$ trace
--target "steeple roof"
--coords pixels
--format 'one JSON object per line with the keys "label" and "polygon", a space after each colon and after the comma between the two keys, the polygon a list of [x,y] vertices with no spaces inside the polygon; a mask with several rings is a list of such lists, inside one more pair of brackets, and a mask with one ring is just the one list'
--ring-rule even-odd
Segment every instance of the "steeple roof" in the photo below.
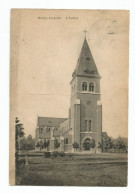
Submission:
{"label": "steeple roof", "polygon": [[77,75],[86,76],[95,77],[100,78],[100,75],[97,68],[95,63],[91,52],[87,42],[86,37],[85,37],[83,45],[81,51],[77,64],[76,68],[72,75],[73,77]]}

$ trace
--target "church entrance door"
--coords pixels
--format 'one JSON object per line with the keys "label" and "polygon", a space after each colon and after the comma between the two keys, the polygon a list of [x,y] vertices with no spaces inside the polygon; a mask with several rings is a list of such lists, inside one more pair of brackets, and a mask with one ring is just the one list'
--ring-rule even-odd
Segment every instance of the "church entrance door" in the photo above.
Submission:
{"label": "church entrance door", "polygon": [[86,139],[85,140],[83,144],[84,151],[85,150],[90,150],[90,139],[88,138]]}

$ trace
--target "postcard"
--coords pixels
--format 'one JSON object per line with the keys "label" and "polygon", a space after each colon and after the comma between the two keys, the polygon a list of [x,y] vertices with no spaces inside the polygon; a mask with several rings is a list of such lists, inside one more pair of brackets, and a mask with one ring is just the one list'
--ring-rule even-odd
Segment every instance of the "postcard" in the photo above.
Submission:
{"label": "postcard", "polygon": [[128,150],[128,86],[129,52],[129,11],[123,10],[66,10],[32,9],[11,9],[11,16],[10,47],[10,169],[10,185],[57,186],[127,186]]}

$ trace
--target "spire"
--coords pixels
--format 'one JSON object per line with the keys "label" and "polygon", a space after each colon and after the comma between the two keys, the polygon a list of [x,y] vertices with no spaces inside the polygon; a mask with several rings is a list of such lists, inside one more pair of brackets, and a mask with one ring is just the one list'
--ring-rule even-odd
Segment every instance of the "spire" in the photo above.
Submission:
{"label": "spire", "polygon": [[91,52],[86,39],[86,31],[83,32],[85,32],[85,36],[83,45],[81,51],[77,64],[76,68],[72,76],[75,77],[73,76],[80,75],[93,77],[97,77],[100,78],[100,76],[97,68],[95,63]]}

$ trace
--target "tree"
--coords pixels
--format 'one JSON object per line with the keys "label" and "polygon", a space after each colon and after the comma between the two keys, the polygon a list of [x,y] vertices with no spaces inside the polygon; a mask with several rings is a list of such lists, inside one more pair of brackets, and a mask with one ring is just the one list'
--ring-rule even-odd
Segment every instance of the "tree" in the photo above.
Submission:
{"label": "tree", "polygon": [[60,144],[56,138],[54,141],[54,149],[58,149],[60,146]]}
{"label": "tree", "polygon": [[111,138],[109,136],[107,139],[106,137],[104,141],[103,142],[103,146],[104,150],[108,152],[108,150],[112,149],[113,147],[113,143]]}
{"label": "tree", "polygon": [[75,150],[77,151],[78,147],[79,149],[79,144],[75,141],[72,145]]}
{"label": "tree", "polygon": [[[15,168],[16,166],[15,171],[16,178],[17,176],[20,170],[19,167],[20,167],[19,154],[20,147],[19,143],[20,137],[21,139],[24,135],[24,131],[23,124],[21,124],[17,116],[15,119],[15,151],[16,149],[15,154]],[[17,183],[17,179],[16,179],[16,183]]]}
{"label": "tree", "polygon": [[19,151],[19,138],[22,138],[24,135],[24,131],[23,124],[19,123],[19,121],[17,117],[16,116],[15,125],[15,130],[16,130],[15,134],[15,138],[16,142],[15,140],[16,146],[15,145],[17,151],[18,149]]}
{"label": "tree", "polygon": [[37,144],[37,145],[35,146],[40,148],[40,151],[44,148],[44,144],[41,139]]}
{"label": "tree", "polygon": [[114,144],[113,148],[120,151],[126,151],[127,153],[128,141],[127,143],[127,138],[119,137],[115,139],[113,139]]}
{"label": "tree", "polygon": [[35,139],[31,137],[33,136],[29,134],[26,140],[27,148],[28,150],[32,150],[35,149]]}
{"label": "tree", "polygon": [[103,153],[103,142],[98,142],[98,148],[102,150]]}
{"label": "tree", "polygon": [[107,152],[111,149],[113,148],[114,144],[112,138],[108,136],[106,132],[104,132],[103,131],[102,136],[101,142],[98,142],[98,149],[99,147],[102,151],[103,152]]}
{"label": "tree", "polygon": [[45,138],[43,145],[44,148],[48,148],[49,146],[49,140],[48,142]]}
{"label": "tree", "polygon": [[48,148],[49,146],[49,141],[45,139],[44,142],[41,140],[37,143],[38,144],[35,146],[40,148],[40,151],[45,148]]}
{"label": "tree", "polygon": [[101,142],[98,142],[98,149],[99,147],[102,151],[103,152],[109,152],[111,150],[115,152],[116,149],[117,153],[119,151],[123,151],[127,152],[128,146],[128,139],[123,137],[113,138],[108,136],[106,132],[102,132],[102,138]]}
{"label": "tree", "polygon": [[26,150],[26,137],[24,136],[20,141],[20,149],[22,150]]}
{"label": "tree", "polygon": [[26,139],[25,135],[20,141],[20,149],[23,150],[31,150],[35,149],[35,139],[31,137],[33,136],[29,134]]}

